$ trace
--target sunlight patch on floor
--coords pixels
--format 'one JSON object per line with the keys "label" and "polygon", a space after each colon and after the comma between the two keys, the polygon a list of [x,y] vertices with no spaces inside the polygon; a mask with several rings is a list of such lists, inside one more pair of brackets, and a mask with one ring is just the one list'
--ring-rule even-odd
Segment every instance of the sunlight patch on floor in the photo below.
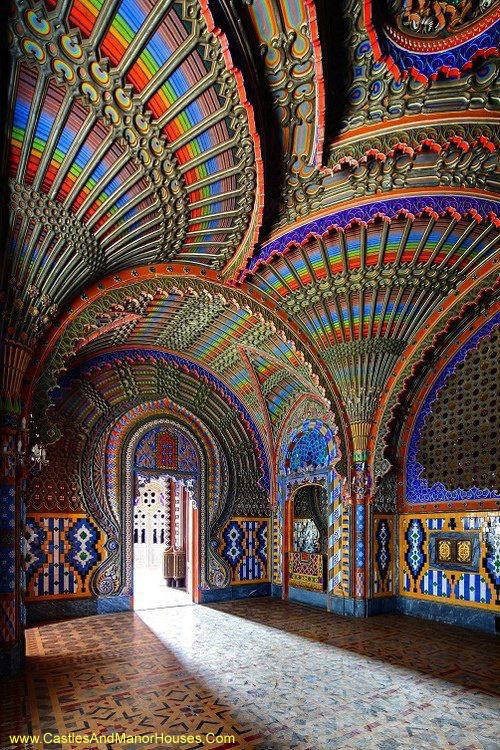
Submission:
{"label": "sunlight patch on floor", "polygon": [[167,585],[162,573],[161,567],[139,567],[134,570],[134,610],[138,611],[143,610],[168,608],[168,607],[191,606],[193,604],[189,595],[184,589],[180,589],[172,588]]}

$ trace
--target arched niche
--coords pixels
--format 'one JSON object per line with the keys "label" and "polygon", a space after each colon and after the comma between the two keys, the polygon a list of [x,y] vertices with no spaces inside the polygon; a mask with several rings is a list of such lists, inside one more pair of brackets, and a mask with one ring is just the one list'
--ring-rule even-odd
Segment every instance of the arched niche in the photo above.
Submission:
{"label": "arched niche", "polygon": [[328,495],[324,485],[312,483],[298,487],[293,494],[292,511],[293,515],[292,538],[292,550],[299,552],[327,554],[328,544]]}
{"label": "arched niche", "polygon": [[[277,480],[277,521],[279,526],[282,585],[282,592],[285,599],[298,587],[306,592],[321,594],[316,603],[327,605],[328,596],[335,594],[342,585],[341,552],[342,495],[341,491],[342,481],[336,471],[335,467],[340,458],[339,443],[336,425],[331,426],[319,419],[306,419],[299,426],[285,434],[280,447]],[[309,487],[325,495],[325,548],[315,553],[304,553],[300,559],[300,550],[294,549],[294,528],[296,499]]]}

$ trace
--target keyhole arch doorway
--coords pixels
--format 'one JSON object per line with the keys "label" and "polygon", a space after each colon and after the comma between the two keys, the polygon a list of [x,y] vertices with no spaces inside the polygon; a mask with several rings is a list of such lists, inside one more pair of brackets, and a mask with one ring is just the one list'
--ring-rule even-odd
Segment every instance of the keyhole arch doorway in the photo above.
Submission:
{"label": "keyhole arch doorway", "polygon": [[[299,551],[324,555],[326,560],[328,553],[328,483],[326,478],[310,479],[305,478],[302,482],[289,486],[285,497],[284,510],[283,559],[285,563],[284,568],[284,590],[285,598],[288,598],[289,582],[289,563],[291,553]],[[298,501],[302,494],[314,494],[320,492],[324,501],[324,506],[321,521],[318,517],[321,512],[314,512],[312,498],[308,506],[308,512],[305,513],[298,508]],[[302,549],[300,536],[306,537],[311,536],[311,541],[317,541],[318,549]],[[317,529],[317,534],[308,534],[313,528]]]}
{"label": "keyhole arch doorway", "polygon": [[[139,471],[135,468],[136,488],[134,498],[134,567],[157,567],[163,565],[163,549],[172,547],[181,551],[189,552],[189,515],[193,500],[195,478],[179,478],[172,474],[156,473],[152,475]],[[187,579],[186,588],[190,589],[190,583]]]}
{"label": "keyhole arch doorway", "polygon": [[123,447],[122,466],[125,472],[124,482],[125,494],[123,505],[125,512],[124,522],[127,552],[130,562],[131,574],[132,602],[134,598],[134,580],[141,567],[152,570],[162,567],[164,549],[173,548],[185,554],[185,588],[191,601],[198,602],[200,597],[200,505],[205,502],[207,487],[207,458],[200,442],[183,423],[165,415],[144,422],[131,431]]}

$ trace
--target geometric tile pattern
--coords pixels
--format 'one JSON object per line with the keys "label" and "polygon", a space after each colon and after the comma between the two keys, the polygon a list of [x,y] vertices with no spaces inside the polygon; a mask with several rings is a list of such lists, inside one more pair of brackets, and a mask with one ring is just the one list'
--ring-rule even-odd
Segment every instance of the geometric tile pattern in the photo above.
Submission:
{"label": "geometric tile pattern", "polygon": [[[0,485],[0,593],[11,594],[14,590],[15,581],[14,558],[15,500],[15,489],[10,478],[6,477]],[[5,465],[1,468],[5,469]]]}
{"label": "geometric tile pattern", "polygon": [[270,538],[270,520],[238,517],[230,519],[223,527],[220,534],[221,542],[221,549],[220,553],[225,561],[230,565],[232,571],[231,584],[237,584],[258,581],[267,583],[270,579],[270,572],[268,568],[269,553],[268,546]]}
{"label": "geometric tile pattern", "polygon": [[496,423],[498,408],[496,397],[498,376],[497,366],[500,337],[498,330],[500,315],[498,313],[471,336],[446,364],[432,385],[420,406],[409,438],[405,480],[405,497],[407,505],[419,503],[457,503],[463,501],[500,498],[496,445],[497,441]]}
{"label": "geometric tile pattern", "polygon": [[290,456],[290,470],[294,472],[305,466],[323,466],[327,460],[327,446],[325,438],[316,430],[309,430],[297,441]]}
{"label": "geometric tile pattern", "polygon": [[[495,666],[500,660],[499,646],[491,635],[470,632],[464,640],[462,629],[392,614],[366,619],[351,619],[275,599],[250,599],[207,606],[186,606],[98,616],[40,626],[27,631],[28,668],[24,676],[7,684],[7,695],[13,696],[1,718],[7,730],[22,731],[24,697],[27,701],[28,720],[34,733],[106,733],[119,730],[132,734],[173,733],[180,734],[216,732],[234,735],[236,743],[216,746],[265,750],[383,750],[418,747],[424,750],[479,750],[498,746],[498,690],[495,686]],[[204,742],[183,745],[188,748],[210,747]],[[159,748],[167,746],[153,741],[148,747]],[[1,737],[0,746],[8,747],[8,739]]]}
{"label": "geometric tile pattern", "polygon": [[177,437],[175,433],[163,432],[156,434],[156,464],[158,468],[171,469],[177,469]]}
{"label": "geometric tile pattern", "polygon": [[273,512],[272,519],[272,581],[274,584],[281,585],[282,581],[282,547],[283,549],[281,522],[281,509],[279,505],[278,508]]}
{"label": "geometric tile pattern", "polygon": [[324,557],[322,554],[317,554],[305,552],[290,551],[290,565],[289,569],[290,575],[289,582],[291,586],[300,587],[315,590],[323,591],[325,583],[323,567]]}
{"label": "geometric tile pattern", "polygon": [[374,557],[374,596],[382,596],[394,593],[394,517],[390,516],[377,516],[374,519],[374,537],[373,541]]}
{"label": "geometric tile pattern", "polygon": [[77,597],[90,596],[89,584],[90,574],[104,558],[104,534],[88,516],[81,514],[47,514],[31,513],[26,523],[27,552],[25,559],[25,565],[27,580],[27,601],[72,595]]}
{"label": "geometric tile pattern", "polygon": [[[479,512],[473,512],[432,515],[428,514],[401,515],[400,522],[400,595],[433,601],[446,600],[448,604],[472,606],[500,612],[500,580],[491,575],[490,571],[500,570],[498,551],[500,523],[500,516],[492,512]],[[444,563],[438,558],[437,545],[444,540],[451,549],[470,542],[472,558],[470,564],[461,564],[452,557],[449,562]],[[377,558],[376,568],[380,567]]]}
{"label": "geometric tile pattern", "polygon": [[348,547],[344,548],[344,542],[342,526],[345,509],[342,500],[342,484],[339,477],[335,472],[331,472],[329,476],[330,488],[328,525],[329,539],[329,566],[328,575],[329,581],[328,586],[330,594],[344,594],[343,581],[344,570],[343,561],[343,549],[347,549],[348,553],[347,557],[350,558]]}
{"label": "geometric tile pattern", "polygon": [[46,560],[46,556],[43,551],[43,543],[46,536],[42,526],[36,522],[33,518],[28,518],[25,527],[26,550],[25,559],[25,570],[27,578],[30,579],[35,572]]}
{"label": "geometric tile pattern", "polygon": [[73,524],[69,530],[68,538],[70,547],[67,557],[68,561],[75,567],[82,576],[85,576],[90,570],[99,560],[99,554],[96,547],[98,533],[97,529],[92,522],[85,518],[81,518]]}
{"label": "geometric tile pattern", "polygon": [[300,471],[312,466],[316,468],[333,464],[334,458],[338,458],[338,450],[335,439],[335,433],[325,424],[321,420],[313,419],[306,419],[300,427],[292,432],[282,446],[282,454],[280,462],[280,473],[287,473]]}
{"label": "geometric tile pattern", "polygon": [[0,594],[0,638],[5,644],[15,639],[15,634],[16,630],[15,625],[16,620],[15,611],[15,598],[14,594]]}
{"label": "geometric tile pattern", "polygon": [[426,558],[423,550],[426,539],[425,533],[421,522],[418,518],[414,518],[409,522],[405,536],[405,540],[407,543],[407,550],[405,556],[405,561],[412,576],[415,582],[414,592],[416,589],[416,582],[423,568]]}
{"label": "geometric tile pattern", "polygon": [[356,595],[363,598],[364,592],[365,572],[364,574],[365,558],[365,506],[362,504],[357,504],[355,510],[355,528],[356,532],[355,553],[355,579]]}

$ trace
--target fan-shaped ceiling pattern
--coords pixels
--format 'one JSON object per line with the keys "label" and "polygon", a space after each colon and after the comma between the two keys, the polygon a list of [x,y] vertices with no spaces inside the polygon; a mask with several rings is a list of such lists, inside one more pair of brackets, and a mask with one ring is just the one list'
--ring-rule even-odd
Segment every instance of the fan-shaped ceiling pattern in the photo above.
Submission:
{"label": "fan-shaped ceiling pattern", "polygon": [[365,423],[358,444],[366,448],[367,431],[382,390],[396,362],[408,344],[429,317],[468,275],[472,276],[479,266],[498,252],[500,237],[498,232],[499,222],[494,215],[485,221],[476,216],[462,216],[451,210],[441,216],[429,210],[416,217],[405,212],[393,221],[383,215],[370,222],[354,221],[344,229],[334,226],[321,235],[311,234],[301,243],[292,243],[282,252],[275,252],[243,276],[243,286],[267,298],[297,322],[328,366],[340,391],[352,425]]}
{"label": "fan-shaped ceiling pattern", "polygon": [[[160,420],[167,414],[191,425],[196,422],[209,430],[220,449],[228,475],[224,479],[231,484],[231,493],[236,491],[256,507],[256,514],[266,506],[271,481],[268,457],[258,429],[244,406],[230,390],[208,372],[184,359],[155,351],[129,351],[103,355],[71,368],[62,380],[54,400],[51,415],[58,429],[53,428],[55,442],[47,448],[51,465],[32,477],[32,492],[43,493],[45,510],[58,510],[57,504],[60,493],[70,501],[76,511],[80,509],[82,487],[89,497],[103,492],[102,478],[110,469],[110,462],[104,467],[106,454],[109,462],[113,450],[117,452],[116,434],[132,424],[141,425],[155,417]],[[86,466],[81,478],[79,469],[79,460]],[[217,500],[223,500],[228,487]],[[219,515],[225,508],[218,507]],[[59,492],[52,492],[55,485]],[[64,436],[58,440],[58,432]]]}
{"label": "fan-shaped ceiling pattern", "polygon": [[[145,350],[139,351],[127,350],[99,356],[71,368],[62,380],[54,396],[54,413],[58,422],[76,425],[88,435],[96,422],[108,413],[113,415],[134,404],[139,404],[151,399],[167,396],[204,420],[217,425],[218,420],[228,423],[228,413],[232,414],[230,422],[238,423],[240,434],[247,433],[246,440],[252,442],[262,472],[266,463],[265,450],[259,431],[245,406],[232,391],[207,371],[183,358],[163,352]],[[264,472],[267,486],[269,486],[269,475],[267,467]],[[212,408],[207,409],[209,401]]]}
{"label": "fan-shaped ceiling pattern", "polygon": [[[36,392],[33,412],[48,431],[46,409],[63,371],[111,352],[155,351],[182,357],[213,374],[242,402],[270,451],[291,406],[306,394],[331,400],[339,413],[350,418],[360,454],[385,387],[414,340],[426,347],[437,311],[453,307],[457,290],[487,283],[498,249],[498,135],[496,128],[498,57],[494,47],[499,4],[446,15],[429,39],[404,29],[402,4],[386,4],[379,13],[374,1],[348,0],[339,6],[319,0],[253,0],[247,3],[210,3],[228,36],[215,29],[207,0],[18,0],[12,27],[14,56],[9,164],[12,187],[7,328],[9,337],[31,347],[58,313],[58,323],[38,352],[41,363],[25,382],[27,392]],[[228,48],[237,55],[255,103],[266,162],[266,217],[262,224],[263,183],[259,141],[240,73],[233,66]]]}
{"label": "fan-shaped ceiling pattern", "polygon": [[[238,265],[252,250],[258,225],[260,204],[259,143],[240,73],[233,68],[224,37],[214,27],[206,3],[193,0],[154,2],[150,0],[62,0],[35,6],[23,1],[13,24],[14,54],[9,172],[12,183],[11,225],[9,242],[12,303],[16,315],[10,320],[19,335],[32,339],[56,314],[62,305],[92,278],[124,267],[173,258],[221,269]],[[37,298],[36,306],[26,302]]]}
{"label": "fan-shaped ceiling pattern", "polygon": [[[489,142],[488,150],[497,145],[495,84],[498,79],[498,5],[465,4],[452,18],[451,4],[441,17],[440,41],[429,42],[408,37],[408,46],[399,36],[394,44],[388,35],[384,3],[352,0],[339,4],[309,0],[253,0],[242,5],[240,20],[247,20],[247,33],[262,59],[261,86],[268,91],[274,126],[270,135],[272,154],[266,165],[267,183],[279,182],[275,192],[266,193],[267,218],[262,236],[264,242],[298,221],[364,202],[369,194],[397,192],[399,199],[409,187],[418,192],[426,185],[434,195],[456,196],[459,186],[472,199],[469,205],[460,207],[450,200],[445,205],[480,210],[474,198],[491,197],[498,180],[498,159],[489,152],[481,155],[481,138]],[[436,14],[432,2],[421,4],[410,17],[433,18]],[[479,20],[462,31],[457,22],[464,13]],[[405,3],[393,4],[392,13],[404,13]],[[281,161],[275,158],[277,149],[282,149]],[[432,196],[428,204],[439,210]]]}
{"label": "fan-shaped ceiling pattern", "polygon": [[[222,294],[219,286],[196,280],[155,278],[103,293],[69,324],[47,364],[43,376],[38,384],[34,410],[39,427],[45,423],[49,392],[53,396],[62,372],[76,361],[83,363],[107,352],[122,350],[139,352],[145,350],[181,355],[215,375],[243,404],[269,444],[282,423],[291,404],[306,392],[325,400],[325,389],[299,345],[281,330],[270,316],[265,317],[258,308],[238,292]],[[45,434],[50,433],[50,426],[46,423]]]}

